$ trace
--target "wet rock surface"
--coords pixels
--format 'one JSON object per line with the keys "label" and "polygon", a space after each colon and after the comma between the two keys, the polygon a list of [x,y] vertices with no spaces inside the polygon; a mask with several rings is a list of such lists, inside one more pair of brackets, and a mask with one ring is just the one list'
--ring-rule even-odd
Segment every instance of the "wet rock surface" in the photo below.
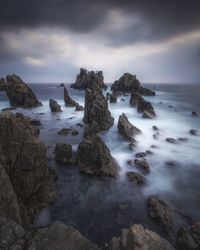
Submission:
{"label": "wet rock surface", "polygon": [[140,186],[140,184],[144,184],[145,180],[145,178],[140,174],[133,171],[129,171],[128,173],[127,171],[127,177],[129,181],[135,183],[135,184],[139,184]]}
{"label": "wet rock surface", "polygon": [[142,160],[136,159],[134,161],[134,166],[140,170],[144,173],[146,174],[150,173],[150,169],[149,165],[147,161],[143,159]]}
{"label": "wet rock surface", "polygon": [[61,112],[62,112],[61,107],[57,102],[58,101],[56,101],[52,99],[50,99],[49,102],[49,106],[51,110],[52,113]]}
{"label": "wet rock surface", "polygon": [[15,75],[7,75],[6,80],[7,80],[6,87],[7,96],[8,96],[10,103],[12,107],[19,107],[30,108],[38,106],[42,105],[41,104],[38,100],[33,91],[29,88],[27,84],[25,84],[19,76]]}
{"label": "wet rock surface", "polygon": [[77,159],[80,169],[81,172],[87,174],[108,176],[115,177],[118,175],[118,166],[116,162],[112,156],[109,149],[103,141],[99,136],[93,136],[95,137],[88,138],[83,141],[78,147],[77,154]]}
{"label": "wet rock surface", "polygon": [[68,144],[61,143],[57,143],[55,149],[55,160],[59,163],[66,165],[71,164],[73,163],[72,154],[72,146]]}
{"label": "wet rock surface", "polygon": [[77,75],[75,83],[71,85],[71,87],[76,89],[83,90],[88,89],[86,88],[93,89],[93,87],[106,88],[106,86],[104,83],[104,81],[103,72],[101,71],[96,72],[92,71],[87,71],[86,69],[82,68],[80,68],[80,72],[79,75]]}

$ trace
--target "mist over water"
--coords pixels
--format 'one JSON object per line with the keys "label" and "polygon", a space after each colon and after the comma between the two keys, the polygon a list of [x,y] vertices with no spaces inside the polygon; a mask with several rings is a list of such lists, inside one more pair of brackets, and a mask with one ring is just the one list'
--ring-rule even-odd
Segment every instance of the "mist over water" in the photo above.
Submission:
{"label": "mist over water", "polygon": [[[118,102],[109,104],[109,108],[115,120],[113,127],[101,135],[120,167],[120,173],[117,179],[89,176],[80,174],[78,168],[73,166],[69,167],[62,166],[55,162],[53,152],[56,143],[60,142],[72,144],[74,152],[82,139],[83,129],[75,124],[82,123],[83,112],[75,112],[73,108],[64,107],[63,88],[57,88],[55,84],[30,84],[31,87],[44,106],[32,109],[16,109],[26,115],[42,122],[40,136],[48,147],[49,165],[57,171],[58,175],[57,185],[58,189],[58,196],[50,208],[44,210],[40,215],[36,226],[44,226],[53,221],[59,220],[78,229],[87,237],[98,244],[102,244],[109,241],[112,236],[119,234],[122,228],[127,227],[134,223],[140,223],[160,233],[171,241],[174,240],[148,217],[146,203],[149,196],[158,195],[167,201],[173,212],[175,226],[188,225],[189,221],[186,216],[195,221],[200,219],[200,187],[199,183],[200,177],[200,118],[191,116],[192,111],[200,112],[200,86],[166,85],[156,85],[156,97],[144,97],[153,104],[157,116],[156,120],[143,119],[136,109],[129,106],[130,95],[121,97],[125,99],[125,102],[118,98]],[[150,150],[154,153],[145,157],[150,166],[150,173],[145,176],[146,182],[142,187],[128,182],[126,172],[130,170],[137,171],[137,169],[128,165],[126,161],[135,159],[135,153]],[[118,133],[117,126],[118,118],[122,113],[126,114],[130,122],[141,130],[142,134],[135,137],[138,142],[133,152],[129,149],[128,144]],[[80,104],[84,106],[84,92],[68,88],[70,96]],[[78,136],[59,136],[57,133],[60,129],[74,127],[80,132]],[[62,107],[63,112],[56,114],[50,113],[49,104],[50,97],[56,100]],[[9,103],[4,92],[0,92],[0,109],[9,107]],[[189,140],[172,145],[164,140],[168,138],[186,138]],[[160,135],[157,139],[153,139],[153,125],[158,126]],[[199,129],[199,136],[194,136],[189,134],[190,129]],[[173,162],[176,164],[167,166],[166,162]]]}

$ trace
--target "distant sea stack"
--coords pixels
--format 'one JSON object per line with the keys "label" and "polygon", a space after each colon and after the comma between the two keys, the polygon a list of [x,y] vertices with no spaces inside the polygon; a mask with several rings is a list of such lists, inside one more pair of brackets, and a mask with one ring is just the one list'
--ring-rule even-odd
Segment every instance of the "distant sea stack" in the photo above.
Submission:
{"label": "distant sea stack", "polygon": [[136,75],[133,75],[129,73],[125,73],[125,74],[118,79],[120,80],[117,80],[112,84],[111,89],[114,92],[121,92],[126,93],[124,92],[130,93],[134,92],[143,95],[150,96],[154,96],[155,94],[155,92],[149,89],[145,88],[142,87],[139,80],[136,77]]}
{"label": "distant sea stack", "polygon": [[103,72],[101,71],[87,71],[86,69],[82,68],[80,68],[80,72],[77,76],[76,78],[76,82],[70,86],[72,87],[71,88],[82,90],[84,90],[88,88],[91,89],[95,86],[99,86],[101,89],[105,89],[106,87],[106,85],[104,83],[104,79]]}
{"label": "distant sea stack", "polygon": [[13,74],[14,75],[7,75],[6,78],[7,82],[6,85],[6,89],[7,95],[9,99],[10,103],[12,107],[20,107],[29,108],[39,106],[41,105],[33,91],[32,91],[30,87],[28,87],[26,83],[24,83],[22,79],[18,76]]}

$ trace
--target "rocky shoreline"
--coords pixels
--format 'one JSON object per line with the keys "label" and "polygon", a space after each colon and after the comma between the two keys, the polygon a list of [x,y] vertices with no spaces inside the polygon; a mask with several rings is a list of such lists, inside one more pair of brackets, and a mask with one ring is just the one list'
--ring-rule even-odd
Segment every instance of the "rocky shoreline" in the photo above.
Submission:
{"label": "rocky shoreline", "polygon": [[[56,174],[48,165],[46,145],[39,138],[40,130],[38,121],[34,121],[20,113],[3,110],[0,114],[0,240],[0,249],[45,249],[96,250],[100,248],[88,240],[75,229],[57,221],[48,227],[37,229],[34,226],[35,219],[41,209],[49,206],[54,200],[56,196]],[[108,101],[116,103],[119,97],[130,93],[130,106],[136,108],[138,113],[142,113],[142,118],[156,119],[156,113],[151,103],[146,101],[142,96],[154,96],[156,92],[142,87],[136,76],[126,73],[111,86],[112,93],[108,93],[107,99],[101,90],[106,88],[103,78],[103,72],[89,72],[85,69],[81,69],[75,83],[70,87],[85,91],[85,103],[84,108],[70,97],[66,87],[62,86],[65,106],[72,107],[77,111],[83,111],[83,137],[75,153],[70,144],[55,144],[55,160],[64,166],[74,165],[79,167],[80,173],[94,176],[118,178],[120,169],[106,144],[101,137],[101,132],[109,130],[114,125],[114,120],[108,106]],[[120,237],[114,237],[104,248],[109,250],[156,249],[179,249],[200,249],[200,226],[197,221],[189,228],[174,229],[172,212],[169,205],[160,197],[148,197],[147,208],[150,218],[176,238],[174,246],[154,232],[141,225],[135,224],[128,229],[122,229]],[[6,81],[1,81],[2,90],[6,91],[12,107],[34,108],[41,105],[33,91],[16,75],[6,76]],[[151,168],[144,157],[153,152],[148,150],[144,152],[135,153],[135,159],[130,159],[128,164],[140,172],[127,171],[127,182],[144,185],[146,180],[145,176],[150,172]],[[137,135],[142,133],[141,129],[134,126],[123,112],[118,118],[118,133],[129,143],[128,147],[132,150],[137,143]],[[49,110],[53,113],[62,112],[61,107],[56,100],[49,99]],[[166,138],[166,142],[174,144],[183,143],[183,139]],[[154,126],[152,130],[155,137],[159,137],[160,133],[158,126]],[[191,135],[198,136],[198,131],[189,131]],[[78,134],[73,131],[60,131],[62,137],[64,132]]]}

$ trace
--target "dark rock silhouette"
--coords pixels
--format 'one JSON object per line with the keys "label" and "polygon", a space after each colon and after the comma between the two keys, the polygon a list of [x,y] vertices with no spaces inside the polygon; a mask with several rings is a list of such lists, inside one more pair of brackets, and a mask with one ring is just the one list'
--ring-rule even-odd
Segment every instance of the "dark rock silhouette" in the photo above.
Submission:
{"label": "dark rock silhouette", "polygon": [[49,102],[49,106],[51,110],[52,113],[59,112],[63,111],[61,110],[61,106],[57,103],[58,102],[52,99],[50,99]]}

